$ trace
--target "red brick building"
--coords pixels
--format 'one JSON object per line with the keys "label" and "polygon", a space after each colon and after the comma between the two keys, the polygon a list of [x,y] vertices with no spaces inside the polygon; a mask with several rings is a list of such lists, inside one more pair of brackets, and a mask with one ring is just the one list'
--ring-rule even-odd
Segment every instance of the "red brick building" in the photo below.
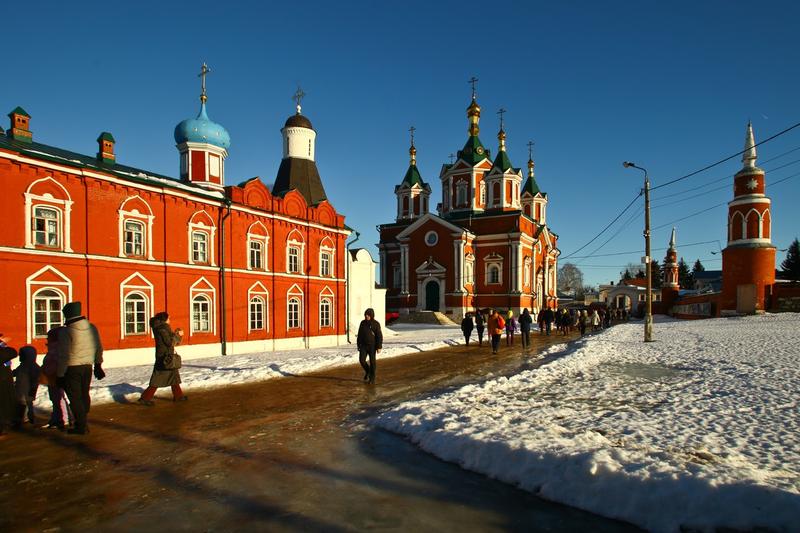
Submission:
{"label": "red brick building", "polygon": [[520,310],[526,307],[533,310],[556,306],[557,238],[546,223],[547,195],[540,191],[534,177],[534,164],[529,153],[527,180],[523,178],[521,170],[513,167],[506,151],[506,136],[501,118],[498,153],[494,160],[478,138],[481,109],[474,96],[467,110],[469,125],[467,143],[458,151],[456,161],[442,166],[439,178],[442,185],[442,199],[436,215],[428,212],[431,188],[423,179],[416,165],[416,148],[412,139],[409,167],[401,183],[395,188],[397,211],[395,222],[380,226],[380,268],[381,284],[387,287],[387,311],[404,313],[417,310],[441,311],[458,318],[477,307]]}
{"label": "red brick building", "polygon": [[282,128],[284,154],[272,192],[257,177],[226,187],[225,165],[231,138],[222,126],[208,119],[204,82],[199,116],[181,122],[174,131],[180,162],[180,180],[118,163],[114,138],[106,131],[99,136],[97,156],[88,156],[35,142],[28,114],[19,107],[10,113],[11,127],[0,135],[0,176],[5,190],[0,200],[4,223],[0,236],[0,259],[3,275],[0,329],[18,344],[29,342],[42,351],[47,330],[62,322],[61,307],[70,300],[82,301],[84,314],[99,327],[109,367],[152,361],[152,342],[148,320],[156,311],[169,311],[172,325],[185,329],[182,355],[192,357],[331,345],[345,342],[345,241],[349,233],[340,214],[328,203],[314,160],[315,130],[298,107]]}

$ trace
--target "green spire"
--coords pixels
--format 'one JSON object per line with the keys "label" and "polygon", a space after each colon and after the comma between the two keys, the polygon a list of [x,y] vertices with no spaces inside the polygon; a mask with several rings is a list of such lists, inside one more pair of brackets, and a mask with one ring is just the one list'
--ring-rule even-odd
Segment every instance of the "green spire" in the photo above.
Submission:
{"label": "green spire", "polygon": [[534,162],[532,158],[532,152],[533,142],[529,141],[528,146],[529,150],[528,171],[528,177],[520,193],[521,195],[527,192],[534,196],[541,192],[535,180],[534,175]]}
{"label": "green spire", "polygon": [[411,144],[409,150],[410,162],[409,167],[401,183],[401,186],[405,186],[410,188],[417,184],[424,189],[428,186],[423,181],[416,165],[416,149],[414,143],[414,133],[416,128],[412,126],[409,131],[411,132]]}
{"label": "green spire", "polygon": [[18,106],[7,115],[10,117],[15,114],[18,114],[28,118],[30,118],[30,116],[24,109],[19,106]]}

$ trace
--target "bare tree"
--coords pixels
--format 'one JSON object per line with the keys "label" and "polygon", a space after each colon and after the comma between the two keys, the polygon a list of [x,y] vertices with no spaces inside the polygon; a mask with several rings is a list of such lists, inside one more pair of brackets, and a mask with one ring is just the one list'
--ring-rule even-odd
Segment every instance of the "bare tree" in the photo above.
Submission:
{"label": "bare tree", "polygon": [[571,263],[563,263],[558,270],[558,290],[564,293],[574,293],[583,288],[583,273],[577,266]]}

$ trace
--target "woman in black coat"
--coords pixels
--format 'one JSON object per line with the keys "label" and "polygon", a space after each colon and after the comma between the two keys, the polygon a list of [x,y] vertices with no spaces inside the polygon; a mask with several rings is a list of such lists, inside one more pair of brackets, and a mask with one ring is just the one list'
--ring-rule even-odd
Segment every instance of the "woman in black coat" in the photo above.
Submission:
{"label": "woman in black coat", "polygon": [[184,394],[180,386],[181,381],[178,369],[166,369],[164,363],[166,356],[175,354],[175,347],[180,343],[183,332],[180,327],[173,332],[169,324],[169,315],[165,312],[160,312],[151,319],[150,324],[155,340],[155,364],[148,388],[144,391],[139,399],[138,403],[149,406],[155,405],[153,399],[157,388],[170,386],[173,394],[173,401],[184,401],[189,398]]}

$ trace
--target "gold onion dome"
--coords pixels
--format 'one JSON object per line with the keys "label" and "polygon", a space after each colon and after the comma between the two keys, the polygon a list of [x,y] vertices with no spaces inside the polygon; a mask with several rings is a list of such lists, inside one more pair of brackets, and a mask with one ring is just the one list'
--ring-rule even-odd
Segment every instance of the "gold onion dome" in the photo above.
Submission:
{"label": "gold onion dome", "polygon": [[470,123],[469,128],[469,134],[472,136],[477,136],[479,132],[479,122],[481,111],[481,109],[476,100],[473,98],[471,103],[467,110],[467,114]]}

